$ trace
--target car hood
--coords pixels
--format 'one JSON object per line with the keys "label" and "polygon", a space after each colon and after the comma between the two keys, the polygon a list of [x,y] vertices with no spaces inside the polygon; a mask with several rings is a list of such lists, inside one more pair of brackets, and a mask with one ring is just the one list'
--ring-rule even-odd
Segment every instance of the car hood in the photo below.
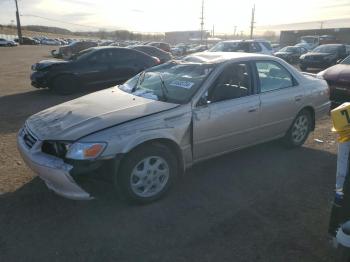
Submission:
{"label": "car hood", "polygon": [[51,59],[49,60],[43,60],[33,65],[33,69],[36,70],[41,70],[53,66],[51,65],[64,64],[71,62],[69,61],[62,60],[56,59]]}
{"label": "car hood", "polygon": [[350,65],[339,64],[329,68],[325,71],[323,76],[326,80],[344,82],[350,82]]}
{"label": "car hood", "polygon": [[40,112],[30,117],[26,122],[27,127],[41,140],[51,140],[74,141],[80,138],[100,130],[120,124],[125,122],[173,108],[178,104],[167,103],[136,96],[125,92],[116,87],[90,94],[82,97],[50,108]]}

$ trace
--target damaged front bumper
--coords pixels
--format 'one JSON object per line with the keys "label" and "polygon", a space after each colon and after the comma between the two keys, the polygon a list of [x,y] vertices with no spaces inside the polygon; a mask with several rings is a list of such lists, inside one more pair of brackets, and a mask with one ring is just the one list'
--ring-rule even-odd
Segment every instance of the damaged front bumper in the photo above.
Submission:
{"label": "damaged front bumper", "polygon": [[17,139],[17,145],[24,161],[40,178],[44,180],[48,188],[52,190],[59,195],[74,200],[89,200],[93,198],[90,194],[83,190],[74,180],[70,174],[73,166],[66,163],[61,159],[44,153],[41,151],[42,141],[38,140],[25,126],[19,133]]}

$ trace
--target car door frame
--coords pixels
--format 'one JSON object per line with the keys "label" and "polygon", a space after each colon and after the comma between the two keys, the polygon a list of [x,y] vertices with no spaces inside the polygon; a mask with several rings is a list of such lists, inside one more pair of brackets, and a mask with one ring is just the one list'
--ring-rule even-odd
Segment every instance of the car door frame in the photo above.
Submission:
{"label": "car door frame", "polygon": [[[262,141],[267,141],[275,139],[284,136],[293,122],[298,113],[302,109],[304,105],[304,101],[306,97],[305,91],[302,85],[298,81],[291,70],[288,70],[286,66],[279,62],[272,59],[258,59],[252,62],[252,63],[257,82],[257,91],[260,97],[261,105],[261,121],[260,125],[261,131]],[[268,62],[273,63],[278,65],[289,73],[293,80],[293,86],[276,89],[272,90],[262,93],[261,90],[260,79],[256,63],[260,62]],[[266,114],[265,105],[265,97],[271,96],[271,99],[276,98],[280,92],[281,93],[290,99],[290,105],[289,110],[291,111],[289,117],[275,121],[270,121],[269,123],[265,123],[265,116],[272,116],[271,112]],[[281,112],[288,109],[285,104],[279,111],[278,109],[275,111]],[[293,93],[293,91],[296,93],[288,97],[288,92]],[[293,105],[294,107],[293,111],[292,109]]]}
{"label": "car door frame", "polygon": [[[201,121],[199,117],[207,118],[210,117],[211,111],[211,107],[217,107],[218,104],[235,103],[241,105],[243,100],[251,100],[255,99],[258,108],[247,113],[257,114],[253,116],[255,117],[257,126],[256,126],[255,130],[259,130],[260,121],[259,117],[260,111],[260,102],[259,95],[257,92],[257,79],[252,67],[252,60],[242,60],[238,61],[230,61],[225,63],[218,68],[215,73],[210,76],[203,87],[199,91],[196,96],[193,100],[192,107],[193,122],[192,126],[193,130],[192,134],[193,152],[193,161],[197,162],[217,156],[256,144],[260,139],[260,135],[257,133],[256,140],[250,143],[242,145],[233,146],[221,151],[217,150],[211,153],[204,152],[204,154],[197,151],[206,150],[205,148],[210,148],[210,145],[200,145],[201,142],[196,140],[196,125],[195,121]],[[242,97],[231,100],[222,101],[211,104],[199,105],[201,99],[205,94],[212,86],[221,74],[226,66],[229,66],[235,64],[239,64],[242,63],[246,63],[249,67],[251,74],[251,94],[247,96]],[[246,135],[246,130],[239,132],[230,134],[236,136],[245,133]],[[247,130],[250,132],[254,132],[254,130]],[[222,137],[226,139],[227,135]]]}

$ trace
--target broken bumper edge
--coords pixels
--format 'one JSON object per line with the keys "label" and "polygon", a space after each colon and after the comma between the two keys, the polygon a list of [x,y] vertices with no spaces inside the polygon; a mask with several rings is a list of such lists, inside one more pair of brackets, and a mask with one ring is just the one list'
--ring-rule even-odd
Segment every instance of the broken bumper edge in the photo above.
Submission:
{"label": "broken bumper edge", "polygon": [[25,163],[46,183],[47,187],[53,191],[57,194],[66,198],[74,200],[89,200],[94,198],[91,195],[82,189],[74,180],[69,173],[73,166],[65,163],[62,159],[52,156],[46,154],[41,152],[41,141],[38,141],[30,150],[24,142],[24,141],[20,131],[17,140],[17,145],[20,153]]}

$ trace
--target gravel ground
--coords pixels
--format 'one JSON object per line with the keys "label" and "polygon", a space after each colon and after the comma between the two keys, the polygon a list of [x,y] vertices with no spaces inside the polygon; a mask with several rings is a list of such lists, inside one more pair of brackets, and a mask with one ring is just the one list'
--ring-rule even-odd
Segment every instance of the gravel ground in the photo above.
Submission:
{"label": "gravel ground", "polygon": [[14,48],[0,48],[0,195],[0,261],[284,261],[334,261],[334,252],[330,246],[326,235],[335,178],[336,158],[336,143],[334,134],[330,132],[331,124],[328,116],[318,122],[316,130],[310,136],[305,146],[299,149],[287,150],[277,142],[264,144],[220,157],[200,164],[188,171],[185,177],[178,180],[174,188],[165,199],[147,206],[128,206],[116,196],[110,185],[99,182],[96,186],[105,192],[92,201],[83,202],[66,200],[55,195],[25,166],[16,149],[16,133],[28,116],[43,109],[79,96],[59,97],[45,90],[36,90],[29,85],[30,65],[39,60],[47,58],[52,47],[23,46]]}

